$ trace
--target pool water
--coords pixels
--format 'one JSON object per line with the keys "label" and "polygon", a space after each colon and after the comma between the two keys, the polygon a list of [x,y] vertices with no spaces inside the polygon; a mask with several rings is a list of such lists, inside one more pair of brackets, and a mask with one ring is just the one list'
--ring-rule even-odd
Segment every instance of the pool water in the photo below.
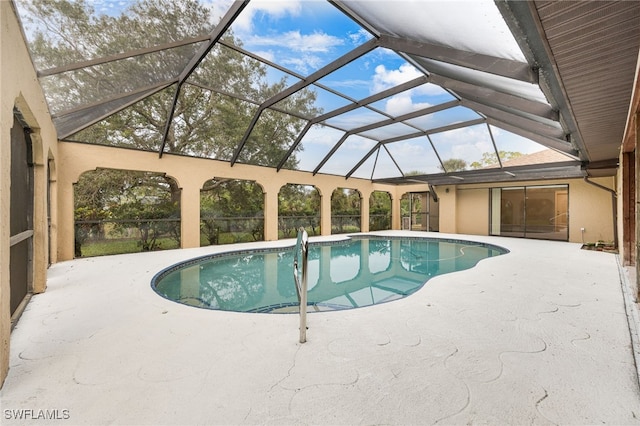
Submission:
{"label": "pool water", "polygon": [[[349,309],[383,303],[409,296],[421,288],[431,277],[474,267],[482,259],[508,253],[506,249],[482,243],[428,238],[409,238],[365,237],[338,242],[310,244],[307,269],[308,285],[308,312]],[[152,280],[152,286],[157,293],[166,298],[184,304],[203,308],[228,311],[277,313],[298,312],[298,302],[293,273],[294,247],[282,249],[265,249],[219,254],[195,259],[172,266],[158,273]]]}

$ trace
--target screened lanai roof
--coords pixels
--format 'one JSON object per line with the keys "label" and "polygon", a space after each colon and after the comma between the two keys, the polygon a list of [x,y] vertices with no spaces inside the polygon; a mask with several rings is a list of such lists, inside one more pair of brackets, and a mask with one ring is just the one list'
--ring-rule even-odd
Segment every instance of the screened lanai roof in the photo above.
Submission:
{"label": "screened lanai roof", "polygon": [[[434,184],[610,175],[614,173],[632,91],[640,37],[640,2],[408,1],[296,1],[134,0],[50,3],[36,0],[15,2],[60,140],[109,145],[222,160],[232,164],[243,163],[396,183],[428,182]],[[550,149],[565,156],[562,160],[509,167],[507,159]]]}

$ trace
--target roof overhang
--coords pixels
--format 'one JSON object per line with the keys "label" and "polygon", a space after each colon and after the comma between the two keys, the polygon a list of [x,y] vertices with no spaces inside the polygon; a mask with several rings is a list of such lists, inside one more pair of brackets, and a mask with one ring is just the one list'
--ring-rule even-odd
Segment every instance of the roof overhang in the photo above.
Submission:
{"label": "roof overhang", "polygon": [[498,183],[575,178],[583,178],[589,174],[583,163],[579,161],[568,161],[546,164],[542,164],[508,167],[510,168],[491,168],[476,170],[424,175],[414,175],[397,178],[376,180],[377,183],[404,184],[410,184],[423,183],[437,186],[486,183]]}

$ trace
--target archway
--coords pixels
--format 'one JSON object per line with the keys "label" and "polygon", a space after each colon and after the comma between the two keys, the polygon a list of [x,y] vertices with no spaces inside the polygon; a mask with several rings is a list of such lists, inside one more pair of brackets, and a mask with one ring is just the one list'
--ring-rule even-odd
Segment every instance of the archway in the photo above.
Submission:
{"label": "archway", "polygon": [[235,179],[219,179],[215,178],[206,181],[200,193],[200,214],[201,246],[264,240],[264,192],[262,187],[254,181]]}
{"label": "archway", "polygon": [[317,188],[311,185],[287,184],[280,189],[278,196],[278,230],[279,238],[291,238],[295,237],[297,231],[301,226],[306,230],[309,235],[321,235],[321,230],[320,221],[321,199],[320,194]]}
{"label": "archway", "polygon": [[391,195],[389,192],[376,190],[371,193],[369,200],[369,230],[372,231],[387,230],[391,229],[391,214],[392,206]]}
{"label": "archway", "polygon": [[74,187],[75,257],[84,257],[111,254],[172,249],[180,247],[181,235],[180,202],[181,192],[176,180],[162,173],[109,169],[98,169],[83,173]]}
{"label": "archway", "polygon": [[332,192],[331,205],[331,212],[332,234],[339,234],[353,232],[359,232],[361,229],[361,194],[358,190],[345,188],[338,188]]}

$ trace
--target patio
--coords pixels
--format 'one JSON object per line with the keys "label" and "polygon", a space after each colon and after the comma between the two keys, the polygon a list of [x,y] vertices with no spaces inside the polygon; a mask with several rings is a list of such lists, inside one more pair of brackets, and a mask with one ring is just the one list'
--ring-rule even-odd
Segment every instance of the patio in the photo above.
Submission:
{"label": "patio", "polygon": [[[48,271],[47,292],[34,296],[11,335],[10,372],[0,393],[4,424],[334,424],[636,424],[640,415],[640,395],[634,355],[637,349],[635,325],[630,329],[627,317],[638,318],[632,291],[615,254],[582,250],[580,244],[507,238],[390,231],[380,234],[434,236],[490,242],[510,249],[510,254],[484,260],[472,269],[433,278],[417,293],[405,299],[366,308],[309,315],[308,342],[298,344],[298,315],[243,314],[190,308],[161,298],[148,285],[155,272],[181,260],[231,248],[223,246],[79,259],[53,264]],[[53,415],[59,418],[47,421],[35,417]],[[242,247],[262,246],[267,243],[254,243]],[[290,245],[291,240],[269,244]]]}

